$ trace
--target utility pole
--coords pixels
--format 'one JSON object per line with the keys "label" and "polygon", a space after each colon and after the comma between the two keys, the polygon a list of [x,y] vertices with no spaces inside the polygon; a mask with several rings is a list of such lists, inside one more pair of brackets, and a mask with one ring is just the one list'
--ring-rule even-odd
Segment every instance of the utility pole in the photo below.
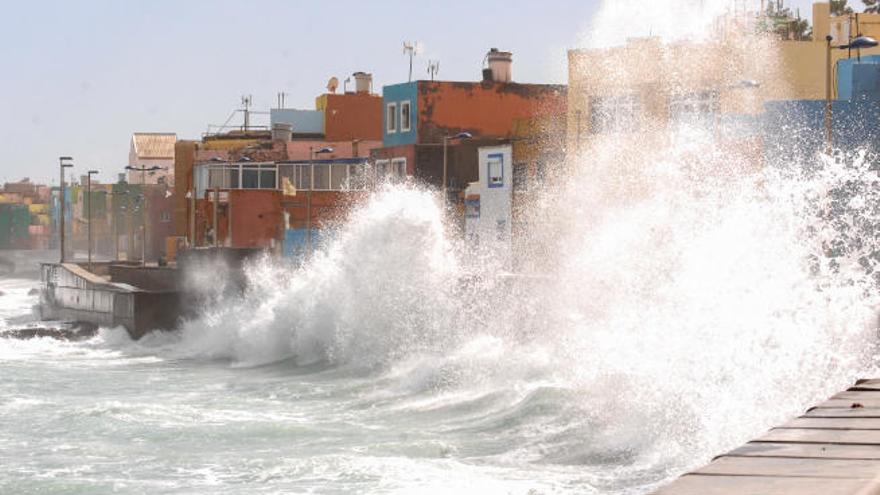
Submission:
{"label": "utility pole", "polygon": [[146,263],[145,255],[146,253],[147,221],[148,207],[147,209],[148,200],[145,187],[145,172],[150,171],[164,170],[164,167],[154,166],[150,167],[142,166],[138,167],[132,166],[127,166],[126,170],[141,171],[141,187],[142,207],[141,211],[142,215],[142,248],[141,265],[145,267]]}
{"label": "utility pole", "polygon": [[95,170],[89,170],[87,173],[87,193],[86,197],[87,203],[87,227],[88,249],[87,248],[88,256],[88,266],[89,272],[92,272],[92,211],[91,176],[99,172]]}
{"label": "utility pole", "polygon": [[244,116],[243,127],[243,131],[247,132],[250,126],[249,122],[249,109],[252,104],[252,95],[243,95],[241,98],[243,109]]}
{"label": "utility pole", "polygon": [[70,156],[59,156],[60,174],[60,191],[59,195],[60,211],[59,226],[60,248],[60,263],[64,263],[66,254],[65,247],[65,226],[66,204],[65,186],[64,169],[72,167],[73,163],[66,163],[73,160]]}

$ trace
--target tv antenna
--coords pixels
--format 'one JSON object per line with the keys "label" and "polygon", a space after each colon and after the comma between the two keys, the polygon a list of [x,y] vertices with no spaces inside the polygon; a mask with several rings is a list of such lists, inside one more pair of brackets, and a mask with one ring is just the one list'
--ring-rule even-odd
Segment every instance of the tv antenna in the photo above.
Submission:
{"label": "tv antenna", "polygon": [[408,81],[412,82],[412,67],[413,57],[418,54],[422,51],[422,47],[421,42],[411,42],[403,41],[403,53],[409,55],[409,74]]}
{"label": "tv antenna", "polygon": [[243,130],[246,131],[249,129],[250,119],[250,113],[249,109],[252,105],[252,95],[242,95],[241,98],[242,109],[244,116]]}
{"label": "tv antenna", "polygon": [[436,74],[439,73],[440,66],[440,62],[437,60],[429,60],[427,68],[427,72],[428,72],[432,82],[434,79]]}

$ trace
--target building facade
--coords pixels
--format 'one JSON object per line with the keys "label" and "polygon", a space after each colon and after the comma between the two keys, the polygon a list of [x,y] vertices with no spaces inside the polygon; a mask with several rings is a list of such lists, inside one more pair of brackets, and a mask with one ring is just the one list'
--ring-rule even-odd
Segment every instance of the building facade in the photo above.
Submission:
{"label": "building facade", "polygon": [[163,183],[174,186],[174,175],[175,144],[177,140],[176,133],[134,133],[131,138],[128,165],[135,168],[149,168],[158,167],[158,169],[142,172],[128,170],[128,182],[133,183],[158,184]]}
{"label": "building facade", "polygon": [[[566,87],[561,85],[516,83],[512,81],[510,72],[511,54],[494,50],[487,55],[490,67],[485,68],[481,82],[416,81],[383,87],[383,147],[372,154],[379,177],[403,178],[409,176],[438,187],[443,185],[443,169],[444,141],[447,141],[446,187],[455,196],[471,183],[479,180],[476,147],[501,143],[513,138],[514,121],[542,115],[564,115],[566,106]],[[461,133],[467,133],[468,139],[450,139]],[[500,56],[501,60],[493,61],[495,55]]]}

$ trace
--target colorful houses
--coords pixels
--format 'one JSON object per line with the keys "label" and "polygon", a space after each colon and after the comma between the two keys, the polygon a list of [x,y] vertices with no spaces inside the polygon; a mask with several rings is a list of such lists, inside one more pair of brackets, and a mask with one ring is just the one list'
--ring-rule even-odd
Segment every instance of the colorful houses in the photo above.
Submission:
{"label": "colorful houses", "polygon": [[0,192],[0,249],[48,249],[50,245],[52,220],[50,214],[50,191],[48,187],[32,183],[28,178],[18,182],[6,183]]}
{"label": "colorful houses", "polygon": [[[566,87],[561,85],[516,83],[512,79],[512,54],[493,49],[487,54],[488,66],[483,72],[483,80],[476,82],[433,81],[416,81],[383,87],[383,147],[371,154],[379,177],[411,177],[436,187],[442,187],[444,175],[446,179],[445,187],[453,198],[478,179],[476,147],[497,144],[513,138],[515,121],[543,115],[564,115],[566,106]],[[467,136],[463,140],[456,136]]]}

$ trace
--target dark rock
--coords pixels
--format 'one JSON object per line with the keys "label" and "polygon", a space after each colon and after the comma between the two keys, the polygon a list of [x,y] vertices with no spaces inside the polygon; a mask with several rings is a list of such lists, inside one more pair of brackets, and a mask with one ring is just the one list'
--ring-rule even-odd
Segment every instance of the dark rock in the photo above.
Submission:
{"label": "dark rock", "polygon": [[46,337],[61,340],[72,341],[85,340],[90,338],[97,334],[98,329],[97,325],[87,324],[79,324],[69,327],[31,327],[12,329],[3,331],[0,336],[7,338],[12,338],[25,340],[35,338],[42,338]]}

